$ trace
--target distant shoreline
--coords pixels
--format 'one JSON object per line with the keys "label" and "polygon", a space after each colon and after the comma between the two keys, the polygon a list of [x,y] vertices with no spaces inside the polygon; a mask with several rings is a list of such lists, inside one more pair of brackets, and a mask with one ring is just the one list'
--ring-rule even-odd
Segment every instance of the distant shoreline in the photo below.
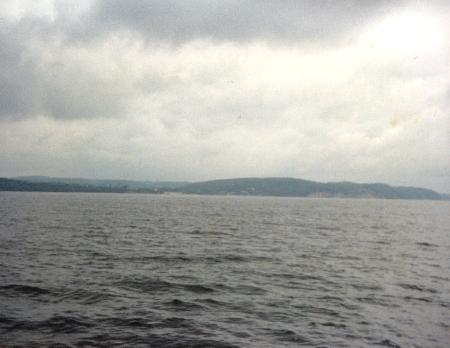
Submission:
{"label": "distant shoreline", "polygon": [[39,177],[21,177],[20,179],[0,178],[0,191],[27,192],[74,192],[97,193],[128,193],[151,194],[189,194],[227,196],[253,196],[286,197],[354,199],[395,199],[418,200],[450,200],[449,196],[445,194],[440,194],[433,190],[414,187],[398,187],[377,183],[364,184],[349,182],[324,183],[294,178],[244,178],[217,180],[193,183],[179,182],[158,182],[115,180],[94,180],[86,179]]}

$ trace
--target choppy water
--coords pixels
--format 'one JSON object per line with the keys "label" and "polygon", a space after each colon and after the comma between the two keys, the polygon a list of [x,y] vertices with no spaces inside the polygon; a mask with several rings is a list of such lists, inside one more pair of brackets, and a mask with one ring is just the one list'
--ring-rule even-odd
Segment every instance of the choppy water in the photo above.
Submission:
{"label": "choppy water", "polygon": [[413,201],[355,200],[106,194],[0,193],[0,346],[51,346],[200,347],[449,347],[450,341],[450,202]]}

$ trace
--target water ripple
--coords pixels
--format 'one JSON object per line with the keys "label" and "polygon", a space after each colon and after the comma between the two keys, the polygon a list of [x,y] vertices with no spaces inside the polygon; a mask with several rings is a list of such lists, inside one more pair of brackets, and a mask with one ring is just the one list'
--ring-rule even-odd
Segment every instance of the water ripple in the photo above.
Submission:
{"label": "water ripple", "polygon": [[316,347],[424,347],[447,348],[450,341],[449,321],[450,287],[448,248],[450,244],[449,202],[270,198],[160,195],[3,193],[0,198],[0,347],[215,347],[219,348]]}

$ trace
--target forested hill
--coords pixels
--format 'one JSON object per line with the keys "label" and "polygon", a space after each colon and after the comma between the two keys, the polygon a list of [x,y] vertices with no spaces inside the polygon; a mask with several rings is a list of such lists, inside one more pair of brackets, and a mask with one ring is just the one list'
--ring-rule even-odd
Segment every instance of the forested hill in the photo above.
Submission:
{"label": "forested hill", "polygon": [[129,190],[149,189],[174,188],[180,187],[188,184],[190,182],[162,181],[150,181],[128,180],[98,179],[73,178],[61,177],[35,176],[23,176],[11,178],[12,179],[35,183],[57,183],[74,185],[102,187],[109,188],[123,188],[125,187]]}
{"label": "forested hill", "polygon": [[341,197],[403,199],[424,199],[439,200],[443,198],[440,194],[432,190],[412,187],[395,187],[384,184],[375,183],[373,184],[361,184],[349,182],[323,183],[299,179],[289,178],[240,178],[236,179],[217,180],[195,183],[187,185],[178,189],[181,192],[186,193],[222,195],[226,194],[241,195],[291,196],[292,197]]}
{"label": "forested hill", "polygon": [[158,188],[131,188],[125,185],[110,185],[105,184],[101,185],[73,183],[59,182],[33,182],[22,180],[9,179],[5,178],[0,178],[0,191],[21,191],[44,192],[94,192],[117,193],[125,193],[129,192],[144,193],[162,193],[163,191]]}
{"label": "forested hill", "polygon": [[128,193],[156,193],[175,192],[189,194],[232,195],[274,196],[295,197],[325,197],[405,199],[418,199],[441,200],[449,198],[429,189],[410,187],[396,187],[384,184],[375,183],[371,184],[363,184],[347,182],[324,183],[292,178],[244,178],[208,181],[187,184],[166,182],[152,185],[151,182],[134,182],[115,180],[106,180],[98,181],[83,179],[59,179],[52,182],[50,177],[40,181],[35,179],[31,181],[0,178],[0,191],[30,191],[53,192],[105,192]]}

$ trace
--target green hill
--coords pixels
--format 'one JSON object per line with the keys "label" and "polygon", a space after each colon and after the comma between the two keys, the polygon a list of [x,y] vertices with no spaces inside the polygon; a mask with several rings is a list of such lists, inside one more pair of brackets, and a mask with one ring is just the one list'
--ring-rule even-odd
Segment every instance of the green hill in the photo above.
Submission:
{"label": "green hill", "polygon": [[0,178],[0,191],[30,191],[53,192],[97,192],[138,193],[154,193],[175,192],[189,194],[229,195],[277,196],[288,197],[326,197],[404,199],[421,199],[438,200],[449,199],[445,195],[441,195],[433,190],[413,187],[396,187],[379,183],[363,184],[348,182],[334,182],[324,183],[292,178],[245,178],[217,180],[193,183],[171,182],[153,182],[118,180],[99,180],[43,177],[22,177],[22,180]]}
{"label": "green hill", "polygon": [[373,184],[361,184],[349,182],[323,183],[299,179],[289,178],[241,178],[235,179],[215,180],[190,184],[178,189],[178,191],[186,193],[224,195],[257,195],[274,196],[297,197],[335,197],[376,198],[399,199],[426,199],[439,200],[443,198],[440,194],[432,190],[412,187],[395,187],[384,184],[375,183]]}
{"label": "green hill", "polygon": [[117,182],[115,185],[86,183],[68,182],[34,182],[22,180],[0,178],[0,191],[21,191],[44,192],[81,192],[126,193],[162,193],[164,190],[154,187],[139,187],[131,188],[126,185],[121,185]]}
{"label": "green hill", "polygon": [[75,185],[103,187],[108,188],[121,188],[125,187],[129,190],[156,189],[168,189],[177,188],[188,184],[188,182],[162,181],[148,181],[126,180],[100,179],[70,178],[41,176],[40,176],[19,176],[12,179],[35,183],[55,183]]}

